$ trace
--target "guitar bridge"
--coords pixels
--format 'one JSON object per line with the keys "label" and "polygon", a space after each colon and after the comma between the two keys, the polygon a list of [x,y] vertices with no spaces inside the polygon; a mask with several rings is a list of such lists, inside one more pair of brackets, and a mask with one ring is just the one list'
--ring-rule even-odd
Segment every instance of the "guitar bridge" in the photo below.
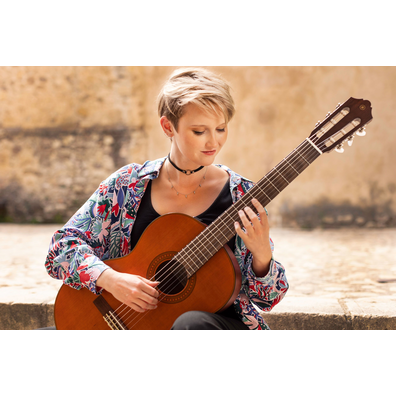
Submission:
{"label": "guitar bridge", "polygon": [[129,330],[108,303],[103,296],[98,296],[93,302],[94,304],[100,312],[102,314],[103,318],[109,327],[113,330]]}

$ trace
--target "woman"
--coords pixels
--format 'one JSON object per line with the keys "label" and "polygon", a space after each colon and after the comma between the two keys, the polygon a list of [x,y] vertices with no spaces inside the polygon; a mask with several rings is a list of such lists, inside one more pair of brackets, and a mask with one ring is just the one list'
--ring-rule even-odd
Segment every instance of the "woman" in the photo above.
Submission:
{"label": "woman", "polygon": [[[175,70],[159,93],[158,108],[162,130],[170,140],[171,149],[167,157],[153,161],[147,161],[144,165],[132,164],[125,166],[105,180],[87,202],[52,239],[46,262],[46,269],[50,275],[77,289],[84,287],[99,295],[104,288],[121,302],[139,313],[157,308],[159,294],[156,288],[158,283],[137,275],[117,272],[105,264],[104,260],[123,256],[131,252],[146,227],[158,216],[172,212],[187,214],[209,224],[250,189],[254,184],[222,165],[214,165],[214,159],[227,141],[228,125],[235,111],[228,84],[213,73],[202,69]],[[267,325],[254,307],[252,301],[262,309],[268,311],[282,299],[288,288],[283,267],[272,258],[272,243],[269,237],[269,227],[265,210],[257,200],[252,200],[256,213],[248,207],[239,211],[240,221],[235,223],[236,236],[228,244],[234,252],[242,272],[242,287],[233,305],[222,313],[188,312],[180,316],[173,325],[172,329],[268,329]]]}

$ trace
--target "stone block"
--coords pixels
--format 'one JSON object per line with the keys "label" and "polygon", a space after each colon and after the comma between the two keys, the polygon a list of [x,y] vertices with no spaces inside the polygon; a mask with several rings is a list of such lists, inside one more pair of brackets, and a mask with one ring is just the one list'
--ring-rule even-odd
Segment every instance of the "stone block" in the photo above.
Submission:
{"label": "stone block", "polygon": [[37,304],[15,303],[3,304],[5,303],[0,303],[0,329],[5,330],[32,330],[40,328],[54,326],[53,311],[54,313],[54,306],[49,304]]}

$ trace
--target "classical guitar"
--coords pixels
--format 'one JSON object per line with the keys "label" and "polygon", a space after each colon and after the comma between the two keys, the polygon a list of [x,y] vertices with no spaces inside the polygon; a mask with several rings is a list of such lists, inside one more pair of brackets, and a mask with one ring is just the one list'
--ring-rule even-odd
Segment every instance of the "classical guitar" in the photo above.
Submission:
{"label": "classical guitar", "polygon": [[252,198],[258,199],[266,207],[275,197],[322,154],[335,150],[342,153],[345,140],[350,146],[355,136],[363,136],[365,132],[365,125],[372,120],[371,105],[367,100],[351,98],[340,105],[321,122],[317,123],[314,129],[306,139],[257,183],[238,201],[231,206],[207,227],[192,217],[182,214],[169,214],[159,217],[147,227],[136,246],[130,254],[121,258],[104,261],[116,271],[140,275],[149,279],[161,281],[158,287],[160,295],[157,309],[139,313],[122,304],[105,290],[99,297],[86,289],[76,290],[64,284],[58,292],[54,309],[56,329],[169,329],[177,317],[183,313],[192,310],[201,310],[209,312],[217,312],[229,307],[238,295],[241,285],[241,276],[239,267],[234,256],[226,244],[235,234],[233,223],[239,219],[238,210],[248,206],[255,210],[251,203]]}

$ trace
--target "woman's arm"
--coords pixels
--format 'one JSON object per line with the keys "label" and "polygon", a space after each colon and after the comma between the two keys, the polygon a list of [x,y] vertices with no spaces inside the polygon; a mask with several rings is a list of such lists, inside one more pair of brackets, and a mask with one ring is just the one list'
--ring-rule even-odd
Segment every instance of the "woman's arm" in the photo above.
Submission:
{"label": "woman's arm", "polygon": [[241,237],[249,251],[253,254],[253,269],[255,274],[259,277],[265,276],[268,272],[272,257],[272,252],[269,240],[269,226],[266,211],[256,198],[251,201],[257,210],[258,216],[249,206],[238,212],[245,230],[243,230],[238,222],[235,223],[235,229],[238,235]]}
{"label": "woman's arm", "polygon": [[51,241],[48,254],[46,258],[45,266],[49,275],[57,279],[61,279],[65,284],[77,289],[85,287],[95,293],[101,292],[96,287],[96,280],[104,270],[110,268],[100,259],[108,250],[110,242],[110,221],[112,206],[111,202],[107,198],[105,193],[111,188],[112,181],[106,181],[101,183],[100,187],[90,198],[72,217],[63,227],[54,234]]}

